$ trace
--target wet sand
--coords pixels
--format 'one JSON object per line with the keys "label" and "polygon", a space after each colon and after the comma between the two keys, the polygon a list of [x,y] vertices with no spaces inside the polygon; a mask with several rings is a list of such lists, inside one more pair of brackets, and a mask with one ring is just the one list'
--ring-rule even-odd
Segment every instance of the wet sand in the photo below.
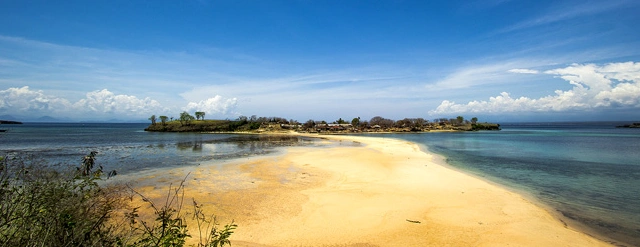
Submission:
{"label": "wet sand", "polygon": [[[185,185],[185,215],[191,212],[191,197],[203,205],[205,212],[215,214],[222,225],[234,220],[239,226],[232,236],[232,246],[610,246],[609,244],[567,227],[561,220],[517,194],[495,185],[446,167],[441,157],[421,151],[417,145],[405,141],[370,137],[330,136],[335,141],[357,145],[321,147],[289,147],[284,155],[249,158],[220,163],[203,164],[198,166],[158,170],[122,177],[131,180],[134,176],[140,182],[133,184],[141,194],[160,200],[166,195],[169,183],[177,184],[189,173]],[[189,231],[197,242],[197,228],[191,223]]]}

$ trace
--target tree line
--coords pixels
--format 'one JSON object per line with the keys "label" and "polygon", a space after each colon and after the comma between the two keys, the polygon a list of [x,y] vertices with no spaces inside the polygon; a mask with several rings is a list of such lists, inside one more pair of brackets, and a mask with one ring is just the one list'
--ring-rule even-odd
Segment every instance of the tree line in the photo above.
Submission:
{"label": "tree line", "polygon": [[[204,120],[206,113],[201,111],[196,111],[195,113],[195,117],[187,112],[183,111],[178,119],[182,125],[190,125],[192,121],[197,120]],[[160,120],[162,125],[164,125],[168,122],[166,121],[169,120],[173,121],[175,119],[172,117],[170,117],[162,115],[158,117],[155,116],[157,115],[153,115],[147,119],[150,120],[152,125],[155,125],[158,119]]]}
{"label": "tree line", "polygon": [[[303,123],[293,119],[289,119],[281,117],[258,117],[257,115],[247,116],[242,115],[234,120],[225,120],[232,122],[231,124],[237,127],[240,126],[249,125],[248,129],[252,130],[257,129],[264,124],[279,124],[292,129],[298,129],[307,130],[322,126],[329,124],[350,125],[349,127],[355,129],[366,129],[373,128],[390,129],[392,128],[418,130],[433,128],[440,126],[445,126],[452,128],[463,126],[470,127],[475,125],[478,121],[477,116],[470,119],[465,119],[462,115],[455,118],[436,118],[432,120],[428,120],[423,118],[406,118],[398,120],[391,119],[380,116],[375,116],[368,120],[364,120],[359,117],[354,117],[350,121],[340,118],[334,121],[328,122],[324,120],[316,120],[310,119]],[[182,126],[190,126],[194,121],[205,120],[205,112],[200,111],[196,111],[194,116],[184,110],[177,119]],[[173,117],[161,116],[159,118],[162,125],[166,125],[168,119],[174,121]],[[154,114],[149,119],[154,126],[157,120]]]}

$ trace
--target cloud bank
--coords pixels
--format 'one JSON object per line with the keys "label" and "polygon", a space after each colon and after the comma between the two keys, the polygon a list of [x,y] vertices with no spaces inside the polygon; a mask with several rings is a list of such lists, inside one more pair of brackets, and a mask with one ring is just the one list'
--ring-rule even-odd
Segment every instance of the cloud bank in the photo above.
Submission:
{"label": "cloud bank", "polygon": [[208,99],[197,102],[190,102],[187,106],[182,109],[185,111],[190,112],[201,111],[211,115],[216,114],[226,115],[229,114],[238,115],[234,111],[237,106],[237,98],[226,99],[218,95],[217,95],[212,98],[208,98]]}
{"label": "cloud bank", "polygon": [[52,114],[58,114],[63,109],[67,109],[73,105],[67,100],[46,95],[41,91],[31,91],[28,86],[20,88],[8,88],[10,89],[0,91],[0,113],[26,115],[39,114],[43,112],[48,112]]}
{"label": "cloud bank", "polygon": [[[626,62],[624,63],[611,63],[600,66],[595,64],[573,64],[565,68],[554,69],[543,72],[564,80],[574,86],[568,91],[556,90],[554,95],[537,98],[529,98],[525,96],[514,98],[507,92],[503,92],[496,96],[483,101],[472,101],[465,104],[459,104],[445,99],[435,110],[430,111],[431,114],[460,113],[486,113],[490,114],[507,113],[526,113],[572,111],[584,111],[614,108],[640,108],[640,63],[634,62]],[[509,72],[518,73],[528,73],[534,70],[516,69]]]}
{"label": "cloud bank", "polygon": [[[179,108],[166,107],[157,101],[148,97],[140,98],[130,95],[116,94],[106,89],[98,90],[86,93],[85,97],[73,103],[66,99],[49,95],[40,90],[32,90],[28,85],[20,88],[9,88],[5,90],[0,90],[0,115],[11,115],[15,117],[33,119],[43,116],[48,116],[56,118],[66,118],[78,120],[103,120],[116,119],[143,120],[154,114],[179,114]],[[195,103],[190,101],[183,109],[192,113],[196,110],[206,112],[211,116],[217,114],[227,114],[234,111],[237,104],[237,99],[226,99],[217,95],[211,98]]]}

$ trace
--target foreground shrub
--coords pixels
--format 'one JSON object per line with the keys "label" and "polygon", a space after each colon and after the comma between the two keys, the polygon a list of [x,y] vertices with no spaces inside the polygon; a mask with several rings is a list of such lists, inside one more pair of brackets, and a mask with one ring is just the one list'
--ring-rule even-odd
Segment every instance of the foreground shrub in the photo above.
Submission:
{"label": "foreground shrub", "polygon": [[[93,171],[97,152],[93,152],[83,158],[81,167],[64,171],[55,170],[32,159],[8,158],[0,157],[0,246],[184,246],[186,238],[191,237],[188,233],[185,218],[181,213],[184,199],[184,181],[176,188],[171,189],[164,205],[158,207],[149,199],[127,187],[115,185],[101,185],[102,166]],[[223,246],[230,243],[228,239],[236,227],[233,223],[218,231],[214,217],[207,218],[194,200],[194,210],[200,233],[198,246]],[[130,208],[128,204],[132,196],[141,196],[143,200],[150,205],[156,217],[155,222],[139,221],[138,208]],[[206,227],[203,234],[201,226]]]}

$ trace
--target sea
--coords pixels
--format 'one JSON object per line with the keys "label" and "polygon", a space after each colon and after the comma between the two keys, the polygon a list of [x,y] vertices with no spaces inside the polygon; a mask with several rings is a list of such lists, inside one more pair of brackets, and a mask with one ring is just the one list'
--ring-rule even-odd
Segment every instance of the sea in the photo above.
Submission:
{"label": "sea", "polygon": [[[620,246],[640,246],[640,129],[620,128],[616,126],[630,123],[602,122],[555,123],[502,123],[500,131],[458,132],[436,132],[397,134],[374,134],[370,136],[407,140],[419,144],[423,149],[443,156],[449,166],[520,193],[550,210],[569,225],[594,235],[606,237],[608,241]],[[97,162],[106,171],[115,170],[120,174],[167,167],[194,165],[204,162],[222,161],[243,157],[276,154],[291,146],[322,146],[312,138],[289,136],[144,132],[145,124],[59,123],[27,123],[20,125],[0,125],[9,131],[0,133],[0,156],[19,157],[45,162],[57,169],[80,165],[83,156],[92,151],[98,151]]]}

